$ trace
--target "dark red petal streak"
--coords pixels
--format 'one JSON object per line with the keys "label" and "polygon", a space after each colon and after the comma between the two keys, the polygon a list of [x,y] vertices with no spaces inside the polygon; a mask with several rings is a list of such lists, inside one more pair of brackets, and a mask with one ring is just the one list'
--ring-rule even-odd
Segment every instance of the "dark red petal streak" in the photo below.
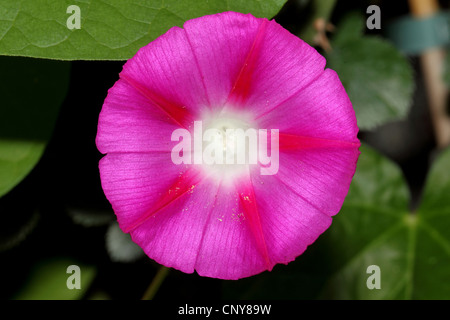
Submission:
{"label": "dark red petal streak", "polygon": [[243,109],[255,116],[268,112],[295,95],[317,79],[324,71],[326,61],[316,50],[297,37],[290,33],[273,20],[269,21],[263,18],[252,41],[252,45],[245,57],[244,63],[240,67],[240,71],[234,81],[225,107]]}
{"label": "dark red petal streak", "polygon": [[182,106],[177,105],[167,100],[163,97],[150,90],[149,88],[142,85],[130,78],[122,74],[121,78],[127,82],[139,92],[157,106],[169,116],[174,122],[187,129],[192,122],[193,124],[194,118],[186,108]]}
{"label": "dark red petal streak", "polygon": [[124,80],[120,78],[110,90],[109,90],[99,117],[96,141],[97,146],[100,152],[106,154],[117,152],[121,153],[128,152],[165,152],[170,153],[174,143],[169,138],[173,131],[180,127],[172,121],[167,121],[167,114],[156,106]]}
{"label": "dark red petal streak", "polygon": [[169,189],[162,196],[155,204],[155,205],[123,232],[127,233],[134,229],[140,225],[148,219],[159,211],[178,199],[189,192],[194,190],[195,187],[202,181],[202,177],[199,171],[191,167],[179,177]]}
{"label": "dark red petal streak", "polygon": [[187,21],[184,25],[184,27],[190,46],[192,52],[195,57],[204,87],[206,89],[209,105],[213,108],[221,108],[226,102],[248,56],[254,42],[263,19],[258,19],[250,15],[227,12],[214,15],[205,16],[200,19],[195,19]]}
{"label": "dark red petal streak", "polygon": [[326,139],[310,137],[296,135],[290,134],[279,133],[279,150],[282,151],[309,149],[334,148],[359,148],[361,142],[351,142],[347,141]]}
{"label": "dark red petal streak", "polygon": [[185,31],[178,27],[173,27],[164,34],[140,49],[135,56],[126,62],[120,74],[120,78],[125,80],[143,95],[167,113],[169,123],[176,123],[186,128],[194,118],[198,118],[203,112],[209,109],[209,100],[203,82],[203,77],[199,69],[196,57],[193,52]]}
{"label": "dark red petal streak", "polygon": [[243,107],[249,95],[252,82],[252,75],[256,67],[257,58],[268,24],[268,20],[264,19],[259,27],[256,37],[241,69],[229,95],[228,101],[235,105]]}
{"label": "dark red petal streak", "polygon": [[244,216],[248,223],[250,229],[255,241],[257,247],[260,253],[263,257],[266,264],[267,269],[271,270],[273,266],[273,263],[270,258],[267,249],[266,241],[262,230],[261,221],[258,209],[255,195],[253,185],[249,176],[245,181],[241,181],[238,188],[239,196],[242,207],[244,212]]}

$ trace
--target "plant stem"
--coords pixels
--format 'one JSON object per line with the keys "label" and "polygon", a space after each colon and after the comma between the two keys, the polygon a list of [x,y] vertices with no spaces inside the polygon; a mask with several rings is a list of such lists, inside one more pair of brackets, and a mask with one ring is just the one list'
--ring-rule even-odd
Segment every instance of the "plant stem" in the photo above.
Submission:
{"label": "plant stem", "polygon": [[[444,84],[442,71],[444,62],[445,52],[443,48],[430,48],[423,52],[420,58],[426,86],[429,102],[430,111],[433,123],[436,141],[438,148],[442,149],[450,144],[450,119],[446,113],[446,101],[448,94],[448,90]],[[437,0],[409,0],[409,4],[412,14],[418,18],[426,18],[433,15],[439,11],[439,4]]]}
{"label": "plant stem", "polygon": [[146,290],[141,300],[152,300],[156,294],[159,288],[166,277],[170,270],[169,268],[162,266],[161,266],[157,272],[155,276],[149,286]]}
{"label": "plant stem", "polygon": [[336,4],[337,0],[312,0],[312,9],[313,13],[309,19],[308,23],[306,28],[300,32],[300,38],[302,39],[311,45],[317,45],[316,40],[315,42],[316,37],[319,32],[315,25],[316,21],[322,19],[326,25],[329,21],[332,13]]}

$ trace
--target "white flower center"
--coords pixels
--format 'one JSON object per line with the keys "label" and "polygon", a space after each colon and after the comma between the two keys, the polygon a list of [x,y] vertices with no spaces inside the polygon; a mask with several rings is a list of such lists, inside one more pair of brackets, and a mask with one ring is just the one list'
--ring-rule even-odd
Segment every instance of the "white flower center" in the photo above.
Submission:
{"label": "white flower center", "polygon": [[208,114],[198,121],[194,121],[194,125],[190,131],[186,129],[177,129],[172,133],[171,140],[180,142],[173,147],[171,157],[174,164],[191,164],[200,166],[205,174],[225,183],[230,183],[238,177],[247,173],[250,165],[261,165],[261,175],[272,175],[278,173],[278,129],[270,129],[270,142],[268,142],[269,131],[264,129],[257,129],[255,124],[247,114],[241,113],[222,113],[216,114]]}
{"label": "white flower center", "polygon": [[203,124],[202,164],[206,173],[226,182],[232,181],[235,178],[246,173],[250,164],[257,164],[257,147],[258,133],[256,128],[246,115],[242,114],[232,114],[228,113],[204,117]]}

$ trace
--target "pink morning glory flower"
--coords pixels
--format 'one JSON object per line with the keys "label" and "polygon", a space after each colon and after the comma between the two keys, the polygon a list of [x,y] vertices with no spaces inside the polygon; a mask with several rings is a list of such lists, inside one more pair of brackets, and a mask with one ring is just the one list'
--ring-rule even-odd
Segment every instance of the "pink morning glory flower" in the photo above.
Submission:
{"label": "pink morning glory flower", "polygon": [[189,273],[196,271],[203,276],[225,279],[238,279],[272,269],[278,263],[286,264],[296,258],[328,228],[341,207],[354,174],[359,153],[356,119],[351,103],[336,73],[325,66],[326,61],[317,51],[273,21],[233,12],[224,12],[187,21],[182,28],[175,27],[141,49],[124,66],[119,79],[109,91],[100,114],[96,142],[101,153],[106,154],[99,163],[102,187],[117,216],[120,227],[157,263]]}

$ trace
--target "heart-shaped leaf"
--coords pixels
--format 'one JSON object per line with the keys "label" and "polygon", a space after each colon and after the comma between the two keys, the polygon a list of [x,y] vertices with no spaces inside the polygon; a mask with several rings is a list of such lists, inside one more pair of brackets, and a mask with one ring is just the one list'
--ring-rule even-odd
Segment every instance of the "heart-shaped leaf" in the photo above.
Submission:
{"label": "heart-shaped leaf", "polygon": [[[358,166],[347,197],[341,210],[334,220],[330,228],[301,256],[287,266],[278,266],[272,271],[247,279],[225,284],[226,297],[261,298],[287,298],[368,299],[450,299],[450,231],[450,149],[441,154],[434,164],[428,178],[421,205],[417,211],[413,213],[408,209],[409,196],[408,189],[400,168],[389,160],[368,147],[362,146]],[[378,284],[380,289],[371,285]]]}
{"label": "heart-shaped leaf", "polygon": [[[412,214],[407,207],[407,188],[399,169],[383,157],[368,149],[364,149],[358,164],[358,171],[352,183],[350,192],[341,211],[328,234],[329,241],[335,243],[333,257],[335,272],[327,286],[325,296],[329,298],[360,299],[450,299],[450,290],[448,285],[450,278],[450,220],[450,149],[441,155],[434,165],[429,175],[422,202],[418,210]],[[368,289],[367,284],[368,277],[367,268],[371,265],[377,265],[380,269],[380,289]]]}
{"label": "heart-shaped leaf", "polygon": [[287,0],[194,0],[144,0],[140,1],[124,0],[89,0],[85,1],[63,0],[34,0],[30,1],[14,0],[0,2],[0,55],[14,55],[69,60],[125,60],[131,58],[137,50],[156,38],[175,25],[182,26],[185,21],[200,16],[226,11],[235,11],[245,13],[251,13],[256,16],[272,18],[281,8]]}
{"label": "heart-shaped leaf", "polygon": [[328,66],[337,72],[352,102],[356,115],[359,128],[368,130],[387,122],[402,119],[407,115],[412,99],[414,85],[412,68],[404,55],[391,44],[382,38],[373,36],[363,36],[360,28],[364,25],[361,15],[350,14],[338,27],[336,36],[331,44],[332,50],[327,56]]}

